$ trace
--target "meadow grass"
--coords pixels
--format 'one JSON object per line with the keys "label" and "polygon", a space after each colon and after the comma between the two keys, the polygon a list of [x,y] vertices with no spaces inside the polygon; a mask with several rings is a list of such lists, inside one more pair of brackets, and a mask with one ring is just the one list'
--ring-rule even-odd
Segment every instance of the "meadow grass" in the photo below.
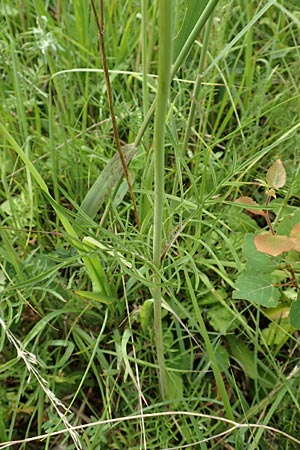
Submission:
{"label": "meadow grass", "polygon": [[[176,449],[299,449],[299,334],[280,313],[286,311],[294,293],[283,289],[280,308],[273,312],[231,297],[237,275],[243,270],[243,235],[266,227],[233,203],[242,194],[263,202],[262,191],[252,180],[263,179],[270,164],[280,157],[287,171],[287,182],[276,201],[277,222],[287,207],[290,214],[300,208],[299,107],[300,8],[297,1],[178,1],[173,15],[173,60],[170,90],[162,100],[158,74],[158,14],[160,2],[130,0],[105,2],[105,48],[118,130],[137,204],[141,227],[137,226],[131,196],[118,159],[99,50],[98,33],[92,7],[83,0],[71,2],[16,1],[0,3],[0,61],[2,77],[0,88],[0,220],[0,352],[0,448],[45,449]],[[164,151],[158,160],[153,142]],[[162,168],[161,183],[157,192],[157,174]]]}

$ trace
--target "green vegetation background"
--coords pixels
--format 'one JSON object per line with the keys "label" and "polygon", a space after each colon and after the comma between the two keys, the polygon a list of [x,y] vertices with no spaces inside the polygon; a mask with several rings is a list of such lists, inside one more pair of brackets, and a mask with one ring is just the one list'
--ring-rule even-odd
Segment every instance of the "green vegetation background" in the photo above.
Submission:
{"label": "green vegetation background", "polygon": [[[171,401],[167,404],[160,399],[152,309],[153,269],[153,123],[149,124],[129,166],[141,222],[137,229],[126,183],[115,175],[116,159],[106,167],[116,151],[101,64],[95,20],[88,1],[68,1],[14,0],[0,3],[0,148],[0,320],[0,450],[8,441],[29,438],[75,425],[87,425],[79,432],[80,445],[70,431],[10,447],[22,449],[95,449],[150,449],[167,448],[224,449],[298,449],[300,444],[291,439],[299,437],[299,335],[290,325],[286,314],[295,293],[287,288],[281,293],[280,308],[270,311],[232,297],[235,279],[244,267],[242,250],[245,233],[257,233],[265,226],[233,203],[241,195],[249,195],[263,205],[263,192],[252,180],[264,178],[269,165],[280,157],[287,171],[287,183],[274,203],[275,221],[300,207],[299,109],[300,11],[298,1],[249,2],[245,0],[220,1],[206,26],[210,33],[202,31],[171,84],[166,131],[166,197],[164,205],[164,248],[162,256],[163,338]],[[143,119],[157,92],[157,1],[105,1],[105,41],[116,115],[122,145],[134,142],[141,131]],[[105,167],[100,183],[108,183],[107,192],[95,200],[96,217],[80,212],[81,203]],[[175,34],[179,32],[186,10],[196,2],[176,1]],[[223,420],[227,417],[240,424],[233,432]],[[247,423],[269,426],[270,430],[248,426]],[[175,56],[184,38],[175,40]],[[98,289],[91,274],[97,272]],[[168,410],[186,412],[169,415]],[[97,421],[108,421],[99,425],[88,425]],[[200,73],[200,86],[194,90]],[[138,415],[135,420],[124,417]]]}

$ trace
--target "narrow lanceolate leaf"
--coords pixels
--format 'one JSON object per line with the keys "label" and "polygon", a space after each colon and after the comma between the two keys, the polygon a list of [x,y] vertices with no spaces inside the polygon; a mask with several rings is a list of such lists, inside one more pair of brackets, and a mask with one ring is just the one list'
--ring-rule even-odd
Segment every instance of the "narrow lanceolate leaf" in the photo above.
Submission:
{"label": "narrow lanceolate leaf", "polygon": [[274,235],[270,233],[263,233],[255,236],[254,241],[256,248],[259,252],[265,253],[272,256],[277,256],[294,248],[296,243],[295,239],[288,237],[289,236]]}
{"label": "narrow lanceolate leaf", "polygon": [[207,5],[207,0],[188,0],[186,3],[186,10],[184,18],[180,29],[177,35],[174,40],[174,61],[178,56],[183,46],[186,43],[187,39],[192,31],[202,13]]}
{"label": "narrow lanceolate leaf", "polygon": [[90,300],[106,304],[107,305],[112,304],[115,300],[116,299],[112,296],[108,296],[102,293],[100,293],[85,291],[77,290],[79,291],[74,291],[75,294],[81,297],[83,297]]}
{"label": "narrow lanceolate leaf", "polygon": [[290,324],[296,329],[300,330],[300,292],[298,292],[297,298],[295,302],[292,303],[290,311]]}
{"label": "narrow lanceolate leaf", "polygon": [[[107,164],[93,185],[87,193],[81,205],[81,210],[88,216],[93,219],[106,199],[112,191],[118,184],[123,174],[123,170],[119,155],[117,152]],[[127,145],[123,147],[125,161],[127,166],[138,151],[134,145]]]}
{"label": "narrow lanceolate leaf", "polygon": [[295,244],[294,249],[295,250],[299,252],[300,252],[300,223],[297,223],[293,228],[291,231],[290,236],[290,238],[295,240]]}
{"label": "narrow lanceolate leaf", "polygon": [[275,161],[275,162],[268,170],[266,176],[266,180],[269,186],[270,187],[276,189],[280,188],[284,186],[286,182],[286,172],[284,167],[280,159],[279,159]]}
{"label": "narrow lanceolate leaf", "polygon": [[268,274],[259,274],[258,272],[254,273],[247,271],[239,276],[235,284],[236,291],[233,292],[233,298],[238,299],[244,299],[255,303],[268,308],[277,306],[280,295],[279,291],[272,283],[272,276]]}
{"label": "narrow lanceolate leaf", "polygon": [[[252,213],[257,215],[261,215],[265,216],[266,214],[267,213],[263,210],[259,209],[259,204],[250,197],[246,196],[242,196],[235,201],[235,202],[239,204],[242,204],[245,208],[247,210]],[[255,207],[256,207],[256,209],[252,208]]]}

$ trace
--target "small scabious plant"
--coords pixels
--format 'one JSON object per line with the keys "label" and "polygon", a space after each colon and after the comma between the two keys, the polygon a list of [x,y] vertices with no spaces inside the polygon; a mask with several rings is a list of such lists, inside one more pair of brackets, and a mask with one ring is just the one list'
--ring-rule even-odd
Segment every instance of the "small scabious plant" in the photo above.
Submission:
{"label": "small scabious plant", "polygon": [[282,163],[279,159],[267,170],[266,181],[259,180],[259,184],[265,188],[266,200],[263,207],[250,197],[244,196],[237,199],[236,203],[243,205],[248,212],[264,217],[268,226],[268,230],[258,234],[246,234],[244,239],[243,252],[246,262],[244,271],[237,277],[233,298],[248,300],[267,308],[276,308],[284,297],[285,290],[293,289],[295,299],[290,306],[290,323],[295,329],[300,329],[300,290],[298,280],[298,276],[300,272],[300,209],[284,217],[274,225],[271,220],[269,213],[272,199],[276,197],[276,191],[282,188],[286,183],[286,172]]}

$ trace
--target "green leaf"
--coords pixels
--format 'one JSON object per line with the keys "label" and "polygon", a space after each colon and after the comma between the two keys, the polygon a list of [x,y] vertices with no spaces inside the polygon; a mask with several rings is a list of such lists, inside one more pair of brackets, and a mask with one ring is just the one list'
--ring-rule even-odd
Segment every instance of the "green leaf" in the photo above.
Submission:
{"label": "green leaf", "polygon": [[229,335],[226,338],[228,342],[230,350],[231,355],[239,362],[247,374],[251,379],[257,379],[258,375],[257,371],[257,367],[254,362],[255,360],[254,355],[251,351],[241,340]]}
{"label": "green leaf", "polygon": [[86,291],[76,290],[78,291],[74,291],[75,294],[82,297],[98,302],[103,303],[108,305],[114,302],[115,300],[115,298],[111,296],[108,296],[102,293],[101,293]]}
{"label": "green leaf", "polygon": [[271,188],[277,189],[282,187],[285,185],[286,181],[286,172],[284,167],[280,159],[279,159],[275,161],[275,162],[269,169],[267,172],[266,176],[266,180],[268,184]]}
{"label": "green leaf", "polygon": [[222,371],[224,371],[227,369],[229,369],[230,365],[229,354],[227,350],[224,345],[219,345],[215,350],[215,352],[216,358],[219,364]]}
{"label": "green leaf", "polygon": [[233,292],[233,298],[238,299],[243,299],[251,301],[262,306],[269,307],[273,307],[277,306],[280,295],[279,291],[272,283],[272,277],[268,274],[261,273],[255,272],[247,271],[238,276],[235,285],[236,291]]}
{"label": "green leaf", "polygon": [[[81,210],[88,216],[93,219],[106,199],[119,182],[123,174],[123,170],[119,155],[117,152],[107,164],[95,182],[86,195],[81,205]],[[138,151],[134,145],[130,144],[123,147],[124,157],[127,166]]]}
{"label": "green leaf", "polygon": [[289,337],[289,333],[292,332],[291,326],[287,318],[285,318],[278,321],[274,321],[269,324],[268,327],[262,330],[262,336],[265,344],[267,344],[270,348],[274,347],[280,347],[285,344]]}
{"label": "green leaf", "polygon": [[178,374],[167,370],[166,375],[166,386],[167,396],[168,400],[181,400],[183,397],[183,382],[182,377]]}
{"label": "green leaf", "polygon": [[147,327],[150,325],[150,321],[153,325],[153,299],[147,299],[143,304],[140,310],[140,320],[143,331],[146,331]]}
{"label": "green leaf", "polygon": [[276,269],[277,265],[275,261],[269,256],[257,250],[254,243],[254,234],[246,234],[245,236],[243,250],[244,257],[246,258],[246,268],[256,272],[270,273]]}
{"label": "green leaf", "polygon": [[238,326],[238,322],[233,320],[233,315],[228,309],[221,305],[217,305],[209,308],[207,315],[210,324],[214,330],[219,332],[224,333],[231,331]]}
{"label": "green leaf", "polygon": [[99,255],[90,253],[92,254],[86,256],[82,255],[82,259],[86,267],[92,282],[93,286],[93,291],[99,293],[103,292],[108,296],[110,296],[110,286],[107,279],[105,272],[100,260]]}
{"label": "green leaf", "polygon": [[297,299],[291,304],[290,313],[290,323],[295,329],[300,330],[300,292],[298,292]]}
{"label": "green leaf", "polygon": [[236,359],[243,368],[248,377],[254,380],[259,380],[260,385],[270,389],[273,388],[275,383],[277,379],[273,372],[261,361],[257,357],[255,353],[250,350],[248,346],[239,339],[237,337],[229,335],[226,338],[228,342],[231,355]]}
{"label": "green leaf", "polygon": [[188,0],[186,2],[187,6],[184,18],[180,29],[177,35],[174,40],[174,60],[177,58],[181,51],[188,38],[205,8],[207,4],[207,0]]}
{"label": "green leaf", "polygon": [[[280,221],[280,222],[276,227],[276,232],[280,235],[290,235],[291,232],[294,226],[298,223],[300,223],[300,210],[299,208],[296,212],[288,214],[288,213],[284,215]],[[281,204],[280,203],[279,208],[281,210],[285,207]],[[275,202],[276,201],[272,202],[272,207]],[[288,207],[287,209],[286,207],[287,211],[289,211]]]}

